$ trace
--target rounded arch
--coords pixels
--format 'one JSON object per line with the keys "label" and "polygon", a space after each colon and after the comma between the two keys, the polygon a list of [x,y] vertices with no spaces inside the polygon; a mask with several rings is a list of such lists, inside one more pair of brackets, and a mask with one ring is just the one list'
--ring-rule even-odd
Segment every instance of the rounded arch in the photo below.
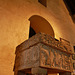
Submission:
{"label": "rounded arch", "polygon": [[51,35],[52,37],[56,36],[54,35],[54,31],[51,25],[46,19],[42,17],[37,15],[34,15],[29,18],[30,24],[30,25],[34,30],[36,33],[41,32]]}

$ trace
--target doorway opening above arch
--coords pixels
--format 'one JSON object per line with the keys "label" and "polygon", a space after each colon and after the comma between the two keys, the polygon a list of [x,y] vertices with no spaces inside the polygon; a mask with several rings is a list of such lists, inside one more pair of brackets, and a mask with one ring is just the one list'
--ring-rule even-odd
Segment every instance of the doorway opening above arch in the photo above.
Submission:
{"label": "doorway opening above arch", "polygon": [[[42,17],[37,15],[34,15],[29,18],[30,24],[30,30],[32,28],[35,32],[36,33],[40,32],[48,34],[52,36],[53,38],[55,36],[54,31],[51,25],[46,19]],[[29,35],[32,34],[34,33],[30,33]]]}

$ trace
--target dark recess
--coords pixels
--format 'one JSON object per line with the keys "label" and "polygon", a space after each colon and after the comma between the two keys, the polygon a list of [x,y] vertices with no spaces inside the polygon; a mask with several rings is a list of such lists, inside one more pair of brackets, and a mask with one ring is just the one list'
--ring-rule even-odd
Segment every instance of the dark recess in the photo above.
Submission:
{"label": "dark recess", "polygon": [[75,51],[75,46],[73,46],[74,48],[74,53]]}
{"label": "dark recess", "polygon": [[75,13],[75,0],[64,0],[65,3],[67,8],[68,8],[68,9],[70,13],[70,14],[74,15]]}
{"label": "dark recess", "polygon": [[38,2],[45,6],[46,8],[47,6],[47,0],[38,0]]}
{"label": "dark recess", "polygon": [[72,19],[75,24],[75,0],[63,0],[67,8]]}
{"label": "dark recess", "polygon": [[29,38],[36,34],[36,33],[32,27],[30,27],[29,36]]}

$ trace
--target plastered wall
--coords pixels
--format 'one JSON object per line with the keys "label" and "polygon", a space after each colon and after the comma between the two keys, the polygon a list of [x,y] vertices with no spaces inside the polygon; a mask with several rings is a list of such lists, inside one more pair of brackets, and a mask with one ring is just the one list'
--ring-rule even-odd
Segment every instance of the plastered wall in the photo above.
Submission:
{"label": "plastered wall", "polygon": [[66,8],[63,2],[63,0],[47,0],[47,7],[45,7],[39,3],[38,4],[38,0],[0,0],[0,75],[14,75],[13,68],[15,56],[15,50],[17,45],[18,45],[25,40],[29,38],[29,31],[30,23],[28,19],[33,15],[39,15],[46,19],[51,25],[53,27],[55,34],[55,36],[58,40],[61,37],[68,40],[74,45],[75,43],[75,38],[74,40],[75,34],[75,30],[74,32],[75,26],[75,25],[72,21],[71,16],[70,18],[69,13]]}
{"label": "plastered wall", "polygon": [[57,37],[61,37],[65,39],[70,41],[70,42],[74,44],[75,42],[74,35],[75,37],[74,33],[75,35],[75,30],[74,32],[75,26],[73,25],[75,25],[72,20],[67,9],[65,4],[64,4],[63,0],[48,0],[48,8],[50,12],[54,15],[55,19],[53,21],[55,22],[52,24],[56,31],[55,30],[56,36]]}

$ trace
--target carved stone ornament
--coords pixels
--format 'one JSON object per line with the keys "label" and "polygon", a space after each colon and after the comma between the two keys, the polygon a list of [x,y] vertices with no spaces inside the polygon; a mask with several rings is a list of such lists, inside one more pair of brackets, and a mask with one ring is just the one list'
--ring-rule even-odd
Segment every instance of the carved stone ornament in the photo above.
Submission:
{"label": "carved stone ornament", "polygon": [[26,69],[30,69],[34,67],[34,68],[37,67],[48,68],[49,70],[52,69],[56,71],[67,72],[72,72],[73,69],[72,56],[73,53],[71,49],[70,43],[63,39],[62,39],[59,41],[58,41],[54,38],[49,35],[43,33],[39,33],[35,35],[29,39],[25,41],[21,44],[18,46],[17,46],[15,54],[16,54],[15,63],[14,67],[15,65],[14,72],[15,70],[15,75],[17,75],[17,72],[22,70],[25,71]]}

